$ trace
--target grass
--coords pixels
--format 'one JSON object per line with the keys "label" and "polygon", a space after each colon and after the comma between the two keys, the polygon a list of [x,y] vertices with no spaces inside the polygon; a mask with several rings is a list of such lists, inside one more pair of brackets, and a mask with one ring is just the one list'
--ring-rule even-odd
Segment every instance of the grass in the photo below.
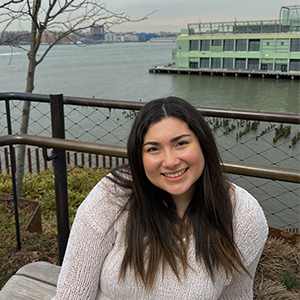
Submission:
{"label": "grass", "polygon": [[[16,245],[16,239],[14,215],[14,210],[12,201],[5,201],[7,195],[0,194],[0,290],[5,283],[20,267],[31,262],[40,261],[46,261],[58,265],[58,252],[56,222],[56,211],[54,181],[53,170],[47,170],[38,174],[26,174],[24,181],[24,197],[41,202],[42,214],[43,235],[26,232],[25,227],[33,211],[32,206],[25,203],[19,205],[19,217],[22,248],[17,252]],[[300,291],[296,284],[288,288],[282,280],[282,276],[287,269],[289,277],[284,280],[295,280],[296,283],[300,280],[300,243],[292,244],[276,238],[269,238],[267,242],[256,272],[254,283],[254,291],[255,299],[262,300],[287,300],[300,299]],[[73,222],[77,208],[83,200],[99,180],[109,172],[109,170],[99,169],[80,168],[68,167],[68,189],[69,203],[70,225]],[[12,195],[12,185],[10,176],[7,174],[0,174],[0,192]]]}

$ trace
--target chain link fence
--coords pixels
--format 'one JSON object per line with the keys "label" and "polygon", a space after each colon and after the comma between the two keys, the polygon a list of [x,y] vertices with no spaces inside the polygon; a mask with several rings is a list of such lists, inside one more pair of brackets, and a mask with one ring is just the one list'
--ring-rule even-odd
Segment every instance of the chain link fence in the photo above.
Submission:
{"label": "chain link fence", "polygon": [[[22,252],[18,258],[10,259],[9,252],[13,253],[16,247],[15,216],[12,194],[12,190],[10,150],[14,149],[14,156],[18,151],[18,146],[11,148],[5,146],[0,148],[0,220],[2,236],[0,240],[0,287],[16,270],[16,266],[41,259],[58,265],[57,254],[58,252],[56,238],[57,233],[53,162],[44,160],[41,148],[26,146],[24,188],[24,198],[18,200],[19,219],[18,220],[21,234]],[[217,142],[222,159],[226,160],[286,168],[300,170],[300,128],[298,122],[284,123],[276,121],[247,120],[235,117],[236,113],[232,113],[232,117],[217,117],[205,110],[205,118],[211,128]],[[134,108],[116,108],[117,104],[109,107],[109,103],[98,105],[88,106],[84,99],[78,104],[65,103],[64,107],[66,139],[109,145],[126,146],[127,138],[134,119],[138,112],[140,103],[131,106]],[[263,209],[270,226],[281,229],[290,228],[300,228],[300,194],[299,183],[286,182],[232,174],[228,174],[229,179],[236,184],[242,186],[257,198]],[[126,163],[128,159],[115,157],[67,151],[68,194],[69,200],[70,225],[74,218],[77,208],[92,188],[112,167]],[[51,137],[50,103],[45,101],[32,101],[31,105],[28,135]],[[9,101],[0,101],[0,136],[8,135],[10,128],[7,119],[11,119],[11,134],[19,134],[22,118],[23,100],[11,100]],[[6,262],[2,261],[5,256]]]}
{"label": "chain link fence", "polygon": [[[205,117],[212,130],[218,145],[222,159],[287,168],[300,169],[300,131],[299,125],[293,124],[231,118],[211,117],[207,115]],[[125,146],[132,123],[138,111],[130,109],[88,106],[82,101],[81,105],[68,104],[64,105],[65,119],[65,129],[66,139],[112,145]],[[235,175],[230,175],[229,179],[245,188],[258,199],[264,210],[270,226],[278,228],[300,227],[299,215],[300,211],[299,202],[299,184]],[[31,107],[28,134],[33,135],[51,137],[50,103],[32,102]],[[68,151],[67,156],[69,165],[84,168],[88,171],[92,167],[109,168],[126,162],[124,159],[85,154]],[[36,172],[52,167],[52,162],[47,162],[43,160],[41,149],[37,150],[33,147],[27,147],[25,173]],[[23,101],[17,100],[9,100],[12,133],[18,133],[21,125]],[[7,127],[4,101],[0,101],[1,120],[0,125],[0,135],[7,135]],[[3,173],[8,167],[6,158],[9,151],[2,147],[0,151],[1,169]]]}

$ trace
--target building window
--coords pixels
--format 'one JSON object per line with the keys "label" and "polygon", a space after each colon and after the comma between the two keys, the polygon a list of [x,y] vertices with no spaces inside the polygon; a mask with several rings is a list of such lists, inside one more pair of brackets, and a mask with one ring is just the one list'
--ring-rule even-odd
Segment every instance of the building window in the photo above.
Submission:
{"label": "building window", "polygon": [[266,45],[269,46],[270,44],[270,42],[267,42]]}
{"label": "building window", "polygon": [[212,58],[212,63],[211,67],[214,68],[221,68],[221,58]]}
{"label": "building window", "polygon": [[224,47],[223,45],[223,51],[234,51],[234,40],[224,40],[224,45],[223,43]]}
{"label": "building window", "polygon": [[198,62],[196,62],[190,61],[189,64],[189,68],[198,69]]}
{"label": "building window", "polygon": [[203,68],[209,68],[209,58],[200,58],[200,67]]}
{"label": "building window", "polygon": [[249,46],[248,51],[260,51],[260,40],[249,40]]}
{"label": "building window", "polygon": [[273,70],[273,64],[271,63],[262,63],[261,66],[261,70]]}
{"label": "building window", "polygon": [[223,58],[223,68],[233,68],[233,58]]}
{"label": "building window", "polygon": [[294,52],[300,52],[300,39],[291,39],[291,50],[289,51]]}
{"label": "building window", "polygon": [[212,46],[221,46],[222,44],[222,40],[218,40],[220,39],[216,40],[212,40]]}
{"label": "building window", "polygon": [[210,51],[210,40],[201,40],[201,46],[200,50],[201,49],[200,51]]}
{"label": "building window", "polygon": [[290,71],[300,71],[300,59],[291,59],[290,62]]}
{"label": "building window", "polygon": [[247,40],[245,39],[239,39],[237,40],[236,41],[236,51],[246,51],[247,49]]}
{"label": "building window", "polygon": [[275,70],[285,72],[287,71],[287,64],[285,63],[275,63]]}
{"label": "building window", "polygon": [[197,40],[190,40],[190,51],[199,51],[199,41]]}
{"label": "building window", "polygon": [[281,45],[284,45],[284,42],[281,42]]}
{"label": "building window", "polygon": [[259,69],[259,59],[248,59],[248,69]]}
{"label": "building window", "polygon": [[235,68],[238,69],[246,69],[246,59],[236,59],[236,64]]}

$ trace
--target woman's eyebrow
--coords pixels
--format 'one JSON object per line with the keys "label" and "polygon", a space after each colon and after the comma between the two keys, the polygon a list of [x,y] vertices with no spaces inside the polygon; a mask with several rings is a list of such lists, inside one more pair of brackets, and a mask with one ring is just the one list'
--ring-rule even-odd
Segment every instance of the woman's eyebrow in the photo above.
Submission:
{"label": "woman's eyebrow", "polygon": [[143,147],[147,145],[155,145],[156,146],[160,144],[158,142],[154,142],[148,141],[150,142],[145,142],[147,143],[143,144]]}
{"label": "woman's eyebrow", "polygon": [[[173,143],[185,137],[189,137],[192,135],[188,134],[183,134],[181,135],[180,135],[171,139],[170,142]],[[152,145],[156,146],[160,144],[160,143],[152,141],[148,141],[150,142],[146,142],[146,143],[142,145],[144,146],[148,145]]]}
{"label": "woman's eyebrow", "polygon": [[182,134],[182,135],[175,137],[170,140],[171,143],[175,142],[185,137],[189,137],[192,135],[188,134]]}

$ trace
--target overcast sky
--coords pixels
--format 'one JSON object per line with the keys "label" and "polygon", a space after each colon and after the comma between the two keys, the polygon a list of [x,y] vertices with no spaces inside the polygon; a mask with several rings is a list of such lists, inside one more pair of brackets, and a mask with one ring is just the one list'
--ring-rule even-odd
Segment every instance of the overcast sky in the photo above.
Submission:
{"label": "overcast sky", "polygon": [[106,0],[107,7],[116,12],[126,12],[133,18],[139,18],[155,10],[157,10],[149,19],[139,23],[124,24],[115,28],[116,31],[131,31],[129,30],[150,32],[153,31],[171,31],[180,32],[181,29],[187,27],[187,23],[207,22],[230,21],[239,20],[237,21],[250,20],[271,20],[279,18],[279,11],[282,6],[300,5],[300,0],[210,0],[123,0]]}
{"label": "overcast sky", "polygon": [[[130,15],[132,19],[139,19],[152,12],[154,12],[148,19],[137,23],[126,23],[112,28],[113,31],[118,32],[134,31],[139,32],[154,32],[165,31],[180,32],[181,29],[186,28],[188,23],[209,22],[233,21],[256,20],[270,20],[279,19],[279,13],[282,6],[300,5],[300,0],[179,0],[103,0],[106,4],[106,8],[116,13],[126,13]],[[20,30],[19,23],[15,22],[9,30]],[[29,30],[30,25],[22,27],[25,30]],[[5,0],[0,0],[0,4],[4,4]],[[0,24],[0,30],[4,26]]]}

